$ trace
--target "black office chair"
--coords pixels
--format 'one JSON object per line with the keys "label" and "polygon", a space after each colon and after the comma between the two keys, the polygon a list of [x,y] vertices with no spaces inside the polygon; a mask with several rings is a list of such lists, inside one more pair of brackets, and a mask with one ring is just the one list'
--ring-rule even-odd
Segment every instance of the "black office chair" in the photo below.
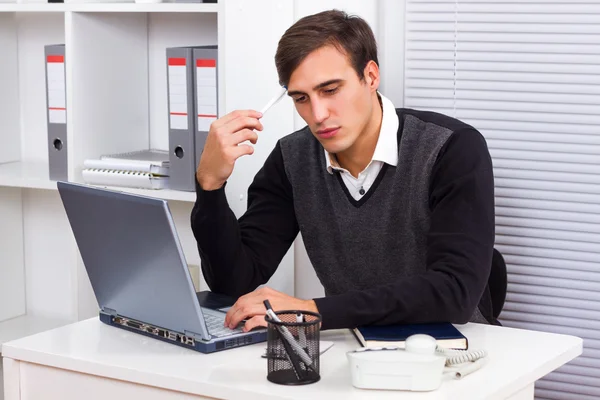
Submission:
{"label": "black office chair", "polygon": [[492,266],[490,276],[488,282],[490,289],[492,300],[493,314],[496,319],[498,318],[503,308],[505,302],[507,290],[507,269],[505,261],[502,255],[498,250],[494,249],[493,251]]}
{"label": "black office chair", "polygon": [[493,249],[493,253],[491,270],[487,285],[491,300],[491,308],[493,320],[491,323],[497,325],[501,325],[498,318],[503,308],[505,302],[507,290],[507,270],[505,261],[501,253],[497,249]]}

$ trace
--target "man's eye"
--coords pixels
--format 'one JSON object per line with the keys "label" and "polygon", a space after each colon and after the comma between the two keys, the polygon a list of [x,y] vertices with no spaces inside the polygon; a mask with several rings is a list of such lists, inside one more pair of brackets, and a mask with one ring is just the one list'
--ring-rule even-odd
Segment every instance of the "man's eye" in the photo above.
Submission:
{"label": "man's eye", "polygon": [[338,87],[334,87],[336,88],[327,89],[326,88],[325,93],[330,95],[334,94],[338,91]]}
{"label": "man's eye", "polygon": [[299,103],[305,102],[306,98],[305,96],[301,96],[299,97],[294,98],[294,102]]}

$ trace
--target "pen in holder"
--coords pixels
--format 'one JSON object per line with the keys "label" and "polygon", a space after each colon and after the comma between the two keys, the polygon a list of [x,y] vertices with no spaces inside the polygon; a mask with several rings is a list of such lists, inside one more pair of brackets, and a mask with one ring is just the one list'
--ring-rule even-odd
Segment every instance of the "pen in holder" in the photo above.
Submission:
{"label": "pen in holder", "polygon": [[268,368],[267,379],[273,383],[288,385],[299,385],[313,383],[320,380],[319,367],[319,361],[320,351],[319,347],[321,318],[320,314],[308,311],[292,310],[274,312],[266,299],[267,314],[265,318],[268,324],[267,339],[267,358]]}

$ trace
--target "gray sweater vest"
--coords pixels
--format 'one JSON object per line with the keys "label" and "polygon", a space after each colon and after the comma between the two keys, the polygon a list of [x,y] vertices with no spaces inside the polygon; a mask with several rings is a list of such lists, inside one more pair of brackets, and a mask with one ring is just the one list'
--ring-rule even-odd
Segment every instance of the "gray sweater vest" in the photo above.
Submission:
{"label": "gray sweater vest", "polygon": [[[327,295],[334,295],[390,283],[426,271],[426,241],[430,224],[429,189],[431,171],[441,148],[451,135],[452,131],[434,124],[426,123],[411,115],[405,115],[397,168],[385,164],[373,185],[359,202],[350,200],[337,173],[331,174],[327,172],[323,148],[307,127],[279,140],[286,173],[292,187],[296,215],[307,253]],[[471,321],[486,322],[477,308]]]}

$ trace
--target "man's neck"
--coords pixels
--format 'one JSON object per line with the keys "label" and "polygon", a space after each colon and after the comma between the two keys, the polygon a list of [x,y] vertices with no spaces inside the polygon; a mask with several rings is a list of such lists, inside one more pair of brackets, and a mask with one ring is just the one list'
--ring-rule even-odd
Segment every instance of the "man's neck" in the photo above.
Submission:
{"label": "man's neck", "polygon": [[335,154],[336,159],[339,166],[349,171],[354,177],[358,177],[358,174],[364,170],[371,161],[379,138],[382,122],[382,117],[383,113],[381,100],[377,94],[377,100],[374,105],[374,109],[370,120],[362,133],[361,133],[352,147],[343,152]]}

